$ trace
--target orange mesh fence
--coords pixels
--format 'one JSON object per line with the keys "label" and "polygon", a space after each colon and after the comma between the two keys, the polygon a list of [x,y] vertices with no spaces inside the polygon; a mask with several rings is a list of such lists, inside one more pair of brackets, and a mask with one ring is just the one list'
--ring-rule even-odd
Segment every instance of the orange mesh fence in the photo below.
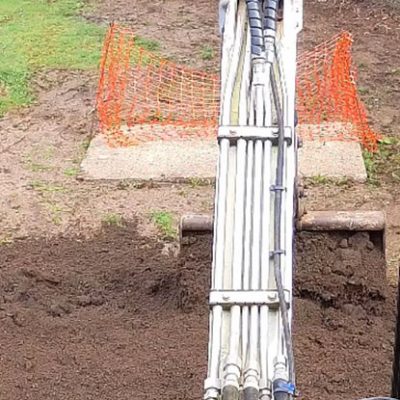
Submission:
{"label": "orange mesh fence", "polygon": [[144,141],[182,137],[214,136],[219,114],[219,80],[217,76],[180,66],[140,47],[135,45],[135,37],[131,31],[112,25],[108,33],[103,51],[97,100],[97,107],[102,131],[106,136],[110,145],[118,146],[135,144]]}
{"label": "orange mesh fence", "polygon": [[[110,146],[128,146],[148,141],[187,138],[215,137],[219,111],[219,76],[180,66],[136,45],[133,32],[113,24],[108,31],[103,50],[97,99],[97,107],[101,131],[106,138]],[[326,140],[358,141],[371,151],[376,147],[377,136],[369,127],[364,106],[358,98],[353,71],[351,65],[351,35],[343,32],[330,41],[299,57],[297,81],[297,108],[299,120],[298,134],[307,140],[322,138]]]}
{"label": "orange mesh fence", "polygon": [[365,108],[358,96],[355,80],[355,72],[352,67],[351,58],[352,39],[350,33],[344,32],[329,41],[317,47],[312,51],[302,54],[298,59],[296,89],[297,100],[296,104],[299,120],[299,134],[305,140],[310,139],[321,138],[325,140],[352,141],[360,142],[366,148],[373,151],[376,147],[378,136],[369,126]]}

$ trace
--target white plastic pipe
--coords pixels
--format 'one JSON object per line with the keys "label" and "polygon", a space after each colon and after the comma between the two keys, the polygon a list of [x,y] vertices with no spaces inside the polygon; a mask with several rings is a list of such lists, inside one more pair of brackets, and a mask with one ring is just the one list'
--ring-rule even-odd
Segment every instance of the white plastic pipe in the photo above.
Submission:
{"label": "white plastic pipe", "polygon": [[[236,141],[221,139],[216,194],[212,286],[213,290],[249,290],[249,297],[252,290],[275,289],[274,265],[268,253],[274,249],[273,240],[274,228],[273,224],[274,204],[270,187],[275,181],[277,150],[270,141],[242,139]],[[245,305],[235,304],[229,308],[215,305],[210,312],[210,331],[208,375],[205,384],[205,400],[219,400],[222,388],[226,386],[260,389],[260,400],[270,400],[270,381],[275,377],[287,377],[286,353],[280,311],[266,305]],[[224,38],[221,71],[221,124],[260,127],[271,126],[273,122],[273,109],[268,66],[262,58],[250,62],[250,31],[244,27],[246,20],[245,0],[227,0],[224,22]],[[279,83],[280,97],[284,111],[284,126],[293,127],[294,119],[295,60],[296,36],[301,27],[301,20],[298,8],[302,4],[301,0],[289,0],[285,2],[284,21],[277,34],[278,59],[282,72]],[[286,255],[282,256],[282,272],[284,288],[291,293],[292,285],[292,248],[293,188],[296,166],[296,150],[293,145],[285,145],[285,166],[284,185],[287,191],[283,198],[281,242]]]}
{"label": "white plastic pipe", "polygon": [[[231,146],[231,158],[230,163],[236,163],[235,167],[230,168],[230,172],[233,179],[231,190],[228,190],[227,204],[229,209],[232,213],[230,217],[231,226],[226,225],[226,235],[231,235],[233,226],[233,233],[230,244],[226,245],[227,261],[225,264],[226,274],[231,274],[231,288],[239,291],[242,287],[243,234],[244,219],[245,182],[246,150],[247,145],[245,139],[240,139],[235,146]],[[231,386],[239,390],[239,382],[241,374],[240,347],[241,319],[241,309],[239,305],[233,305],[230,311],[230,325],[229,352],[225,362],[224,373],[224,378],[222,388]],[[229,122],[236,124],[240,121],[233,121],[235,114],[232,109],[232,98],[236,92],[239,97],[241,93],[241,84],[242,70],[240,70],[240,62],[242,58],[243,44],[245,40],[246,4],[241,2],[238,8],[235,40],[231,60],[232,66],[227,80],[227,84],[232,86],[231,100],[228,102],[230,106],[231,110]],[[240,99],[238,102],[240,106]]]}
{"label": "white plastic pipe", "polygon": [[[245,207],[244,242],[243,267],[242,287],[245,291],[250,289],[250,257],[251,235],[251,219],[252,189],[253,142],[248,143],[246,158],[246,176]],[[247,125],[249,116],[248,112],[250,105],[249,91],[250,83],[251,65],[250,32],[248,27],[247,31],[246,48],[241,91],[241,105],[239,111],[239,124],[243,126]],[[249,308],[245,305],[242,309],[242,335],[241,339],[242,347],[242,368],[247,359],[248,334],[249,330]]]}

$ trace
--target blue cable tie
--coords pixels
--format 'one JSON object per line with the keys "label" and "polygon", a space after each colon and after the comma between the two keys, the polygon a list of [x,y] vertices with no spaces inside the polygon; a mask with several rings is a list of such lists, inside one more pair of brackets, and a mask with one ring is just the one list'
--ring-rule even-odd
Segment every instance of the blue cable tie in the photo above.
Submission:
{"label": "blue cable tie", "polygon": [[278,386],[274,391],[275,392],[284,392],[294,396],[295,392],[295,386],[294,384],[289,382],[285,383],[284,382],[280,382],[279,381]]}

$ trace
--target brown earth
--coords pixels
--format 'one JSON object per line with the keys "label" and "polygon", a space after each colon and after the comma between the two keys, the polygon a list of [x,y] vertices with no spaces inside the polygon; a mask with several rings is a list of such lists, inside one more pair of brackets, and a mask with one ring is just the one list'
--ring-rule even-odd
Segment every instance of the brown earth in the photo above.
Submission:
{"label": "brown earth", "polygon": [[[163,254],[163,244],[152,239],[138,236],[135,225],[129,225],[125,228],[104,230],[91,240],[59,238],[47,241],[22,241],[0,252],[0,311],[1,327],[0,398],[5,400],[26,399],[127,399],[138,398],[195,399],[200,394],[202,377],[206,366],[207,308],[199,305],[188,314],[178,308],[185,305],[184,295],[180,295],[180,276],[191,266],[179,265],[178,260]],[[202,260],[204,266],[210,263],[205,253]]]}
{"label": "brown earth", "polygon": [[[33,81],[38,102],[28,110],[12,112],[1,120],[0,169],[0,351],[0,398],[5,400],[90,399],[200,399],[206,365],[207,323],[206,301],[211,248],[207,238],[187,248],[182,261],[173,257],[173,246],[158,240],[148,213],[161,209],[172,213],[176,217],[185,212],[211,212],[214,188],[194,184],[168,187],[139,186],[126,182],[116,184],[79,182],[75,173],[95,126],[94,101],[97,74],[78,71],[43,71]],[[391,289],[384,291],[381,263],[367,238],[359,238],[361,242],[321,236],[299,239],[294,330],[299,391],[304,398],[341,399],[388,394],[393,336],[393,297]],[[301,49],[307,49],[345,28],[354,34],[354,62],[358,66],[360,94],[368,107],[373,127],[386,134],[398,135],[400,124],[397,110],[399,101],[399,12],[384,1],[305,0],[305,28],[301,38]],[[119,20],[129,24],[142,36],[160,41],[162,54],[198,68],[213,69],[218,62],[217,1],[204,0],[194,3],[176,0],[150,2],[143,0],[92,0],[93,9],[85,15],[96,22]],[[387,249],[391,276],[396,275],[400,258],[399,247],[400,221],[399,182],[384,172],[380,177],[382,187],[347,184],[309,185],[307,202],[310,209],[385,209],[388,215]],[[114,214],[139,221],[124,228],[101,229],[101,223]],[[205,44],[213,49],[214,59],[204,59]]]}
{"label": "brown earth", "polygon": [[[206,369],[208,322],[207,297],[211,257],[211,242],[208,236],[193,238],[189,246],[184,247],[180,258],[167,256],[163,243],[138,235],[135,222],[120,228],[105,228],[92,239],[59,237],[48,240],[24,240],[6,248],[0,254],[0,310],[1,330],[0,353],[1,399],[71,399],[200,399]],[[382,262],[368,237],[350,236],[346,248],[339,237],[323,235],[300,238],[298,248],[295,323],[295,345],[299,391],[302,398],[329,399],[357,398],[369,395],[383,395],[389,393],[393,331],[393,301],[391,291],[387,297]],[[325,259],[327,242],[331,256],[341,260],[330,273],[329,287],[325,270],[316,267]],[[364,266],[348,261],[361,257]],[[343,250],[352,251],[352,256],[343,256]]]}

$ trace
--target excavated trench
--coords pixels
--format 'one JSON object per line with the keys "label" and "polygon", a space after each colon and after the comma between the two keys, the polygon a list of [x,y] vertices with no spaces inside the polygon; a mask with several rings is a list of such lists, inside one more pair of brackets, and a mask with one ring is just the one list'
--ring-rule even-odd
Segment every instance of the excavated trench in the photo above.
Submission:
{"label": "excavated trench", "polygon": [[[135,223],[122,228],[106,228],[91,240],[59,238],[51,240],[26,240],[0,249],[0,396],[1,400],[32,399],[84,400],[160,399],[183,400],[200,399],[206,368],[208,325],[207,297],[211,257],[211,238],[207,236],[192,237],[182,249],[181,256],[166,255],[164,244],[137,234]],[[294,332],[297,378],[301,397],[305,399],[353,399],[373,395],[389,394],[394,322],[394,291],[386,289],[383,258],[373,239],[366,234],[316,234],[302,233],[297,240],[296,290]]]}

